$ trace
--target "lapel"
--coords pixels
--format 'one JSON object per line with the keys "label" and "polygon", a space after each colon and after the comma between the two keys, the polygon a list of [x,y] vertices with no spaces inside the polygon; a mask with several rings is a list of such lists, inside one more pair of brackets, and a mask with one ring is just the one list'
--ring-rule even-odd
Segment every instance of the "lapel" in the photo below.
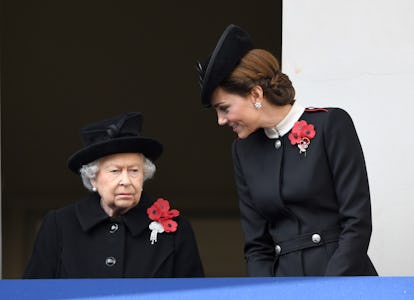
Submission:
{"label": "lapel", "polygon": [[100,206],[100,198],[99,194],[95,193],[91,193],[83,199],[75,204],[76,215],[79,221],[83,231],[88,231],[95,226],[105,220],[109,219],[109,217]]}
{"label": "lapel", "polygon": [[122,216],[125,224],[131,232],[132,236],[136,236],[145,230],[149,231],[149,225],[151,222],[147,214],[147,209],[152,205],[154,201],[147,196],[146,194],[142,193],[141,198],[138,204],[124,215]]}
{"label": "lapel", "polygon": [[[88,231],[102,222],[110,219],[110,218],[101,207],[99,194],[93,193],[75,204],[75,208],[77,217],[81,225],[83,231]],[[146,212],[147,208],[151,206],[153,202],[146,194],[142,193],[141,198],[138,204],[123,215],[117,218],[118,220],[123,221],[133,236],[140,234],[143,230],[149,230],[148,228],[150,221]]]}

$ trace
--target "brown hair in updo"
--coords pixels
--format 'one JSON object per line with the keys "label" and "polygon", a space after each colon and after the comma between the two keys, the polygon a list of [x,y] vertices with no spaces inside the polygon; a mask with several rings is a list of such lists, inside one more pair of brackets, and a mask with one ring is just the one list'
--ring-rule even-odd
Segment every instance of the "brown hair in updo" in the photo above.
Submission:
{"label": "brown hair in updo", "polygon": [[259,49],[253,49],[246,53],[237,66],[227,78],[219,85],[227,92],[237,94],[241,96],[246,96],[254,86],[259,86],[263,89],[264,97],[272,104],[280,106],[294,103],[295,91],[288,76],[281,72],[278,61],[272,54],[265,50]]}

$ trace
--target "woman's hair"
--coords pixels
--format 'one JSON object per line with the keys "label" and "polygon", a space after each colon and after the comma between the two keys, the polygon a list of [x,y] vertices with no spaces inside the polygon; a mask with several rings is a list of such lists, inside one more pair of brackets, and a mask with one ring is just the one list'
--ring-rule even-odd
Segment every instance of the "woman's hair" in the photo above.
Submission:
{"label": "woman's hair", "polygon": [[[93,191],[93,186],[90,179],[94,179],[99,169],[99,159],[96,160],[86,165],[83,165],[80,169],[80,173],[82,180],[83,184],[89,191]],[[143,181],[145,182],[147,179],[151,179],[154,175],[156,170],[156,168],[152,161],[147,158],[142,154],[143,158],[143,171],[144,177]]]}
{"label": "woman's hair", "polygon": [[253,49],[246,53],[237,66],[220,86],[227,92],[237,94],[241,96],[246,96],[254,86],[259,86],[263,89],[264,97],[272,104],[280,106],[294,103],[295,91],[288,76],[281,72],[277,59],[268,51],[260,49]]}

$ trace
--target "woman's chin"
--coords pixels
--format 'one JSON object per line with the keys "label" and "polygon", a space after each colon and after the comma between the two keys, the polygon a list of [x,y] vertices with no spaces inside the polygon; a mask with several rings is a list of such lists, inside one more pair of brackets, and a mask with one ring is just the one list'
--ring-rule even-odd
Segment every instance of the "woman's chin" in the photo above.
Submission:
{"label": "woman's chin", "polygon": [[250,134],[251,133],[244,131],[240,131],[242,132],[238,132],[237,135],[239,139],[243,139],[247,138]]}
{"label": "woman's chin", "polygon": [[115,205],[115,210],[123,211],[127,212],[126,211],[134,207],[138,204],[139,200],[138,201],[133,198],[121,197],[122,198],[117,198],[114,203]]}

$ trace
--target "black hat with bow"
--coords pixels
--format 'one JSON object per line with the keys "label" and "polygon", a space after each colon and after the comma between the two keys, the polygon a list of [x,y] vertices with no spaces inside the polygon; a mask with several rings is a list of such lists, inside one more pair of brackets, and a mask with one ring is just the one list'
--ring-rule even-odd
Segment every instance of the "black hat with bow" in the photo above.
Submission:
{"label": "black hat with bow", "polygon": [[141,132],[143,120],[143,115],[138,112],[130,112],[115,117],[90,124],[81,129],[81,134],[84,144],[84,148],[78,151],[69,158],[68,163],[69,169],[78,174],[80,168],[84,165],[94,161],[99,158],[109,155],[120,153],[140,153],[154,162],[162,153],[163,147],[161,143],[154,139],[142,136]]}
{"label": "black hat with bow", "polygon": [[204,64],[198,63],[197,70],[198,68],[201,90],[201,95],[202,105],[205,107],[211,107],[211,97],[213,92],[231,73],[238,64],[244,55],[253,48],[253,44],[248,33],[238,26],[231,23],[222,34],[213,52]]}

